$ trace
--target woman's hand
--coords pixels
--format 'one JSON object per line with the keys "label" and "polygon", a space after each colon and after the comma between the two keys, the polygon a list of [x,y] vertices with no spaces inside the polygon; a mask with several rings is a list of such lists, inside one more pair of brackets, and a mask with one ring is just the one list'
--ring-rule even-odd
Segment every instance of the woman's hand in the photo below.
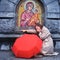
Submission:
{"label": "woman's hand", "polygon": [[29,33],[36,33],[36,30],[20,30],[24,33],[26,32]]}
{"label": "woman's hand", "polygon": [[27,32],[27,30],[22,30],[22,32]]}

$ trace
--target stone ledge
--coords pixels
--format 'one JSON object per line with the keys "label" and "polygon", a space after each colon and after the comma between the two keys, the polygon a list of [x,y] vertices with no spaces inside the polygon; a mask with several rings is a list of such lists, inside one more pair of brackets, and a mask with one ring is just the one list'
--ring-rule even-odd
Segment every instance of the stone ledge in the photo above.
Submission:
{"label": "stone ledge", "polygon": [[52,36],[53,40],[58,41],[60,41],[60,34],[52,34]]}
{"label": "stone ledge", "polygon": [[22,34],[0,34],[0,38],[16,38],[22,36]]}
{"label": "stone ledge", "polygon": [[0,17],[15,17],[15,13],[11,12],[0,12]]}
{"label": "stone ledge", "polygon": [[60,14],[56,13],[58,14],[52,13],[47,13],[47,16],[45,17],[50,18],[60,18]]}

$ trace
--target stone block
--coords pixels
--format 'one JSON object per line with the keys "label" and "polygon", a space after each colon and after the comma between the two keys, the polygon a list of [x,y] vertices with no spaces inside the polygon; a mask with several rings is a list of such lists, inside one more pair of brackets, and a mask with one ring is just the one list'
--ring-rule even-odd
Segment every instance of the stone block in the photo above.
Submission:
{"label": "stone block", "polygon": [[6,12],[9,11],[14,11],[15,7],[16,6],[12,3],[6,0],[7,1],[1,1],[0,6],[0,11]]}
{"label": "stone block", "polygon": [[52,13],[54,12],[50,13],[47,13],[46,17],[49,18],[60,18],[60,14],[56,12],[57,13]]}
{"label": "stone block", "polygon": [[17,3],[19,3],[17,2],[21,0],[7,0],[9,1],[16,4]]}
{"label": "stone block", "polygon": [[15,17],[16,14],[13,12],[0,12],[0,17]]}
{"label": "stone block", "polygon": [[[48,20],[48,18],[45,24],[45,26],[49,29],[51,33],[58,33],[59,27],[59,22],[56,20],[50,20],[52,19]],[[57,26],[58,26],[58,27],[57,28]]]}
{"label": "stone block", "polygon": [[43,0],[47,6],[48,3],[55,1],[53,0]]}
{"label": "stone block", "polygon": [[10,19],[0,19],[0,32],[14,32],[14,31],[16,24],[16,20]]}
{"label": "stone block", "polygon": [[59,21],[59,34],[60,32],[60,19]]}
{"label": "stone block", "polygon": [[56,1],[52,2],[52,3],[47,5],[47,11],[50,12],[59,12],[60,10],[59,11],[59,6],[57,1]]}

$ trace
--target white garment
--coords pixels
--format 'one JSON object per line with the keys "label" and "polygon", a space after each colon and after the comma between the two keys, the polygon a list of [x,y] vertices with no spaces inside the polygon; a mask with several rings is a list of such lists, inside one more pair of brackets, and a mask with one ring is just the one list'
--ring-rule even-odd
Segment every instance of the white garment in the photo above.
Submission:
{"label": "white garment", "polygon": [[59,54],[58,52],[54,52],[51,54],[46,54],[46,56],[51,56],[54,55],[52,56],[56,55],[55,56]]}
{"label": "white garment", "polygon": [[39,34],[40,38],[43,40],[42,53],[45,54],[50,54],[54,52],[53,39],[52,40],[51,34],[48,29],[44,26],[43,26],[42,30]]}

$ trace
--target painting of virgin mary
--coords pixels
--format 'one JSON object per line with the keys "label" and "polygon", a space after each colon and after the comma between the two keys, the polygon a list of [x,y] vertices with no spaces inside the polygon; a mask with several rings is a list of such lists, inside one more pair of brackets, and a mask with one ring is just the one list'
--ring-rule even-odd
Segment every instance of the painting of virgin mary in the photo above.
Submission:
{"label": "painting of virgin mary", "polygon": [[[26,5],[26,9],[21,15],[20,27],[21,27],[25,28],[30,26],[34,26],[38,19],[38,15],[32,11],[34,9],[34,5],[33,2],[28,2]],[[34,20],[34,18],[35,18],[35,19]]]}

